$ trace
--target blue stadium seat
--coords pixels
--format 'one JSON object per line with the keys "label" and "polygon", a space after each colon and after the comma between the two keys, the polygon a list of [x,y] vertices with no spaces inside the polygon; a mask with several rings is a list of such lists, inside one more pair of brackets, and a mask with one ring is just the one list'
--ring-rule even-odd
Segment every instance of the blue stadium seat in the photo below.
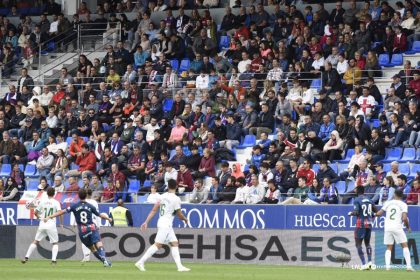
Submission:
{"label": "blue stadium seat", "polygon": [[344,181],[337,181],[339,182],[335,183],[335,187],[336,187],[339,194],[341,195],[345,193],[346,191],[346,182]]}
{"label": "blue stadium seat", "polygon": [[140,187],[140,184],[138,180],[131,180],[129,183],[128,189],[128,193],[133,193],[137,194],[138,191]]}
{"label": "blue stadium seat", "polygon": [[354,149],[348,149],[346,153],[346,155],[344,159],[342,160],[336,160],[336,162],[341,163],[348,163],[351,159],[351,158],[354,154],[355,153]]}
{"label": "blue stadium seat", "polygon": [[36,166],[31,164],[27,164],[24,172],[24,176],[26,177],[35,178],[33,177],[38,177],[37,170],[36,171]]}
{"label": "blue stadium seat", "polygon": [[29,14],[32,15],[37,15],[41,14],[42,10],[41,12],[41,8],[37,7],[32,7],[31,9],[30,7]]}
{"label": "blue stadium seat", "polygon": [[104,131],[104,132],[108,132],[110,128],[110,126],[106,123],[102,123],[102,127]]}
{"label": "blue stadium seat", "polygon": [[409,164],[405,163],[400,163],[399,166],[399,171],[403,174],[407,176],[410,174],[410,168]]}
{"label": "blue stadium seat", "polygon": [[190,67],[190,60],[188,59],[183,59],[180,64],[179,69],[179,73],[183,72],[184,71],[188,71],[188,70]]}
{"label": "blue stadium seat", "polygon": [[394,66],[399,66],[403,65],[403,55],[401,54],[393,54],[390,62],[392,68]]}
{"label": "blue stadium seat", "polygon": [[383,42],[378,41],[377,42],[373,42],[371,46],[371,49],[374,49],[383,44],[381,43]]}
{"label": "blue stadium seat", "polygon": [[341,174],[342,172],[347,171],[348,165],[346,164],[338,164],[338,170],[337,174]]}
{"label": "blue stadium seat", "polygon": [[176,150],[171,150],[170,153],[169,160],[171,160],[176,154]]}
{"label": "blue stadium seat", "polygon": [[144,188],[149,187],[151,187],[152,183],[150,180],[146,180],[143,184],[143,186]]}
{"label": "blue stadium seat", "polygon": [[56,50],[56,45],[54,41],[51,41],[47,43],[47,50],[48,52],[52,52]]}
{"label": "blue stadium seat", "polygon": [[414,161],[416,157],[416,152],[415,148],[405,148],[403,152],[403,154],[400,160],[403,161]]}
{"label": "blue stadium seat", "polygon": [[391,164],[389,163],[384,163],[383,168],[383,169],[385,172],[389,172],[391,169]]}
{"label": "blue stadium seat", "polygon": [[173,102],[174,102],[173,99],[165,99],[163,105],[163,111],[166,112],[170,112],[172,110]]}
{"label": "blue stadium seat", "polygon": [[320,165],[321,164],[313,164],[312,168],[315,172],[316,173],[319,171]]}
{"label": "blue stadium seat", "polygon": [[420,161],[420,148],[418,148],[416,152],[416,156],[417,154],[416,159],[416,160]]}
{"label": "blue stadium seat", "polygon": [[417,172],[420,172],[420,164],[413,164],[411,167],[411,173],[410,171],[411,176],[416,176]]}
{"label": "blue stadium seat", "polygon": [[67,137],[66,139],[66,143],[67,143],[69,147],[72,140],[72,137]]}
{"label": "blue stadium seat", "polygon": [[238,149],[243,149],[249,147],[253,147],[256,143],[256,136],[254,135],[246,135],[242,144],[236,147]]}
{"label": "blue stadium seat", "polygon": [[171,66],[174,71],[178,71],[179,65],[179,61],[177,59],[173,59],[170,61],[171,65]]}
{"label": "blue stadium seat", "polygon": [[2,177],[6,177],[10,176],[12,169],[11,164],[2,164],[0,172],[0,176]]}
{"label": "blue stadium seat", "polygon": [[403,191],[403,193],[405,197],[410,193],[411,189],[411,185],[407,186],[406,186]]}
{"label": "blue stadium seat", "polygon": [[338,171],[338,167],[336,163],[333,163],[329,164],[329,165],[336,174]]}
{"label": "blue stadium seat", "polygon": [[380,122],[379,119],[372,119],[370,120],[371,124],[371,128],[377,128],[380,126]]}
{"label": "blue stadium seat", "polygon": [[28,16],[30,12],[30,8],[20,8],[19,10],[20,14],[26,16],[27,14]]}
{"label": "blue stadium seat", "polygon": [[320,79],[315,79],[313,80],[312,80],[311,84],[311,88],[315,88],[320,89],[322,85],[322,80]]}
{"label": "blue stadium seat", "polygon": [[387,149],[387,155],[384,161],[385,162],[397,161],[400,160],[402,153],[402,148],[396,147],[395,148],[389,149]]}
{"label": "blue stadium seat", "polygon": [[230,37],[228,36],[221,36],[220,38],[219,45],[219,49],[222,50],[228,49],[230,45]]}
{"label": "blue stadium seat", "polygon": [[420,41],[415,41],[412,46],[411,50],[405,52],[405,54],[413,54],[420,53]]}
{"label": "blue stadium seat", "polygon": [[24,172],[25,168],[26,167],[22,164],[19,164],[19,167],[20,171]]}
{"label": "blue stadium seat", "polygon": [[355,187],[355,181],[349,181],[347,186],[347,190],[350,191],[354,189]]}
{"label": "blue stadium seat", "polygon": [[147,193],[146,195],[142,195],[137,197],[137,203],[146,203],[148,197]]}
{"label": "blue stadium seat", "polygon": [[36,180],[30,180],[28,181],[27,182],[27,188],[26,186],[27,191],[36,191],[38,188],[39,182]]}
{"label": "blue stadium seat", "polygon": [[0,15],[3,16],[7,16],[10,10],[7,8],[1,8],[0,11]]}
{"label": "blue stadium seat", "polygon": [[74,163],[71,163],[70,168],[72,170],[77,170],[79,167],[80,166]]}
{"label": "blue stadium seat", "polygon": [[389,55],[387,54],[380,54],[378,60],[380,66],[390,67],[389,66]]}

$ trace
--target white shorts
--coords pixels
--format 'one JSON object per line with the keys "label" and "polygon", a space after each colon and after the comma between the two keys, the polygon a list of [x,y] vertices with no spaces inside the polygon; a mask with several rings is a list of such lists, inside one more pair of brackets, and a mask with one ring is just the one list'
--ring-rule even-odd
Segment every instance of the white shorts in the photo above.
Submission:
{"label": "white shorts", "polygon": [[406,243],[407,242],[407,238],[405,233],[403,229],[398,229],[400,230],[393,230],[385,231],[384,234],[384,244],[387,245],[393,245],[395,241],[396,244]]}
{"label": "white shorts", "polygon": [[36,234],[35,239],[36,241],[40,241],[46,237],[48,236],[50,240],[50,243],[58,243],[58,241],[59,241],[57,228],[55,226],[53,227],[39,227]]}
{"label": "white shorts", "polygon": [[158,228],[158,230],[157,234],[155,238],[155,243],[163,244],[167,244],[171,242],[175,242],[178,241],[173,229],[174,228]]}

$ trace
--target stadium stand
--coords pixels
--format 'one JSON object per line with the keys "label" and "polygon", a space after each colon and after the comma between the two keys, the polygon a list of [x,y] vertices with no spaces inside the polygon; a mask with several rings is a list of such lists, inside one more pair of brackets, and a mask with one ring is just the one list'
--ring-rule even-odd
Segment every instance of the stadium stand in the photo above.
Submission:
{"label": "stadium stand", "polygon": [[[384,2],[377,6],[373,3],[356,10],[350,9],[346,2],[340,10],[318,3],[311,8],[285,3],[268,6],[257,4],[246,7],[208,9],[186,1],[185,7],[129,7],[124,0],[118,6],[99,5],[95,11],[82,10],[73,15],[62,15],[60,7],[48,5],[0,8],[1,54],[0,151],[1,177],[13,177],[17,183],[3,192],[2,200],[15,200],[21,196],[8,197],[14,187],[22,191],[36,190],[42,177],[58,190],[71,193],[82,187],[91,187],[100,193],[98,202],[111,202],[123,197],[128,202],[147,202],[151,187],[164,192],[168,180],[174,177],[186,192],[180,197],[187,203],[195,190],[194,182],[203,179],[203,185],[210,190],[212,176],[219,176],[221,193],[231,191],[238,178],[244,177],[250,192],[265,193],[268,181],[272,179],[282,192],[279,203],[298,190],[297,177],[307,176],[311,197],[318,201],[326,201],[322,175],[332,179],[342,202],[352,203],[345,195],[356,187],[366,187],[371,175],[379,179],[371,195],[384,186],[376,168],[382,165],[385,172],[401,173],[410,177],[410,185],[403,187],[407,195],[417,190],[411,189],[412,180],[419,180],[420,142],[419,121],[420,73],[418,67],[420,59],[420,16],[414,2],[407,0],[405,8],[413,13],[397,14],[394,1]],[[100,183],[93,184],[92,176],[98,176]],[[362,154],[355,153],[356,146],[361,146]],[[254,174],[259,178],[256,185],[252,179]],[[397,170],[392,167],[393,162],[399,162]]]}

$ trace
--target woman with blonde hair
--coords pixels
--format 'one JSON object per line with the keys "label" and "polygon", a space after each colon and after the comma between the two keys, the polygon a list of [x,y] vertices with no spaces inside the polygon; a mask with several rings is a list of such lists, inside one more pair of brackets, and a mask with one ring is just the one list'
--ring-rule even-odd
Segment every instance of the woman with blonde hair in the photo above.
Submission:
{"label": "woman with blonde hair", "polygon": [[381,68],[378,61],[378,58],[375,52],[371,51],[369,51],[367,55],[365,67],[366,73],[367,74],[363,76],[374,77],[378,77],[382,76]]}

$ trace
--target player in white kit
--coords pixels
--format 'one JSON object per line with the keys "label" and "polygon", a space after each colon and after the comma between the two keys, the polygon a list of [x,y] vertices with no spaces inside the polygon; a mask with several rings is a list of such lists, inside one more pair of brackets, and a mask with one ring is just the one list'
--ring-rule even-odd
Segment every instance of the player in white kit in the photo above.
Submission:
{"label": "player in white kit", "polygon": [[181,213],[181,199],[175,194],[177,187],[176,181],[171,178],[168,182],[168,192],[162,195],[149,214],[145,222],[141,226],[142,231],[146,230],[150,221],[159,210],[159,219],[157,224],[158,230],[155,240],[155,242],[145,253],[142,257],[135,265],[141,271],[145,271],[144,263],[164,245],[169,243],[171,246],[171,253],[179,272],[186,272],[191,270],[182,265],[178,245],[178,241],[173,229],[173,224],[174,216],[177,215],[179,219],[188,224],[188,219]]}
{"label": "player in white kit", "polygon": [[[47,191],[48,198],[44,199],[40,202],[38,206],[35,210],[35,215],[40,221],[38,229],[34,240],[29,247],[25,257],[21,262],[26,263],[29,259],[30,256],[37,247],[37,246],[41,240],[48,236],[52,245],[52,264],[56,264],[56,260],[58,252],[58,233],[56,225],[56,219],[51,219],[44,223],[44,218],[49,216],[61,210],[60,202],[54,199],[55,191],[53,188],[49,187]],[[63,224],[63,219],[64,218],[60,217],[60,221],[61,227]]]}
{"label": "player in white kit", "polygon": [[407,215],[408,211],[408,205],[402,201],[403,196],[403,192],[400,190],[396,190],[394,194],[393,200],[387,201],[383,206],[381,210],[376,213],[376,216],[380,216],[386,211],[386,216],[384,230],[384,243],[387,247],[385,254],[385,258],[386,270],[391,270],[391,252],[393,248],[394,242],[401,245],[403,249],[403,253],[406,264],[406,269],[411,272],[415,270],[411,267],[411,258],[407,243],[407,238],[405,233],[403,229],[403,223],[406,227],[408,232],[411,232]]}
{"label": "player in white kit", "polygon": [[[99,206],[97,201],[93,199],[92,198],[92,193],[93,193],[92,189],[88,188],[86,189],[87,195],[86,202],[90,204],[95,207],[98,212],[99,212]],[[82,246],[83,258],[81,262],[89,262],[90,260],[91,249],[87,248],[82,242]],[[93,221],[99,231],[101,224],[100,222],[101,218],[95,215],[92,216],[94,216],[94,220]]]}

